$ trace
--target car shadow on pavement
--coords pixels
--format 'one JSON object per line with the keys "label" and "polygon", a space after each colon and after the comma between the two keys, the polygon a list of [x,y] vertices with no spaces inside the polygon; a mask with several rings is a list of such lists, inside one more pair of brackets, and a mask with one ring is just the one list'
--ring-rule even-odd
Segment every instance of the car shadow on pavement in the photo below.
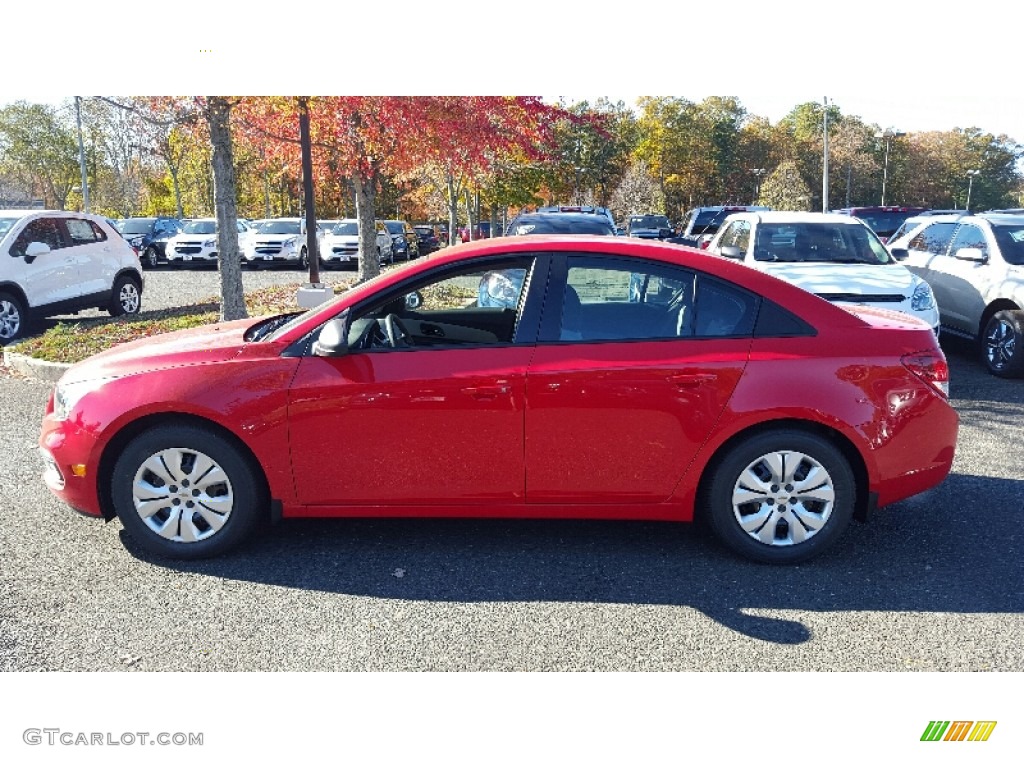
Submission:
{"label": "car shadow on pavement", "polygon": [[779,616],[778,612],[899,611],[916,612],[1015,613],[1024,611],[1024,593],[1019,589],[1024,533],[1019,527],[1024,481],[952,474],[941,487],[881,511],[866,525],[854,523],[835,548],[819,559],[793,567],[755,564],[731,555],[700,525],[590,521],[378,520],[291,520],[262,533],[242,551],[217,559],[190,562],[161,560],[147,555],[122,530],[121,539],[134,556],[172,570],[291,588],[393,600],[471,602],[563,602],[687,606],[742,635],[772,643],[795,645],[812,639],[811,629],[797,617]]}

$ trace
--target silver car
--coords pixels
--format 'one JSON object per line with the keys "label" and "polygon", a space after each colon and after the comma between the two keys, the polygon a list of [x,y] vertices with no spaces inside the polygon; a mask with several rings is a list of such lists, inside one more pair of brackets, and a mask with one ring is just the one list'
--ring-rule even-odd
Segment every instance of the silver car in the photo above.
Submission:
{"label": "silver car", "polygon": [[1024,376],[1024,222],[1024,215],[992,213],[967,216],[938,216],[914,235],[903,248],[894,247],[891,254],[931,285],[937,301],[943,331],[977,341],[984,362],[993,374],[1005,377]]}

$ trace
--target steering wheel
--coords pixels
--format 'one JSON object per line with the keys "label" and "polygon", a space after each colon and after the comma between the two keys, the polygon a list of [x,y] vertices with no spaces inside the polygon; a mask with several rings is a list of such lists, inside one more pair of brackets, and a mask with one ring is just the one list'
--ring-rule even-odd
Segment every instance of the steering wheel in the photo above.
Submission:
{"label": "steering wheel", "polygon": [[412,346],[411,335],[401,319],[396,314],[390,313],[384,319],[384,327],[389,343],[392,348]]}

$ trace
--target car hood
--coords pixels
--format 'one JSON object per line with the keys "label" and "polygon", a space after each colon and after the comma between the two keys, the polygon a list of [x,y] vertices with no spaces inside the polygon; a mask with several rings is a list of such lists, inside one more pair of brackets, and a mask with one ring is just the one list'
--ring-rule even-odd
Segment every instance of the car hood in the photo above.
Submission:
{"label": "car hood", "polygon": [[121,376],[156,370],[223,361],[234,357],[246,343],[243,338],[245,331],[257,321],[251,318],[242,320],[220,323],[149,337],[118,345],[72,366],[62,377],[62,383],[68,383]]}
{"label": "car hood", "polygon": [[868,297],[872,295],[900,293],[909,296],[917,280],[909,270],[898,264],[885,265],[881,264],[789,263],[754,262],[758,269],[815,294],[832,294],[855,293]]}

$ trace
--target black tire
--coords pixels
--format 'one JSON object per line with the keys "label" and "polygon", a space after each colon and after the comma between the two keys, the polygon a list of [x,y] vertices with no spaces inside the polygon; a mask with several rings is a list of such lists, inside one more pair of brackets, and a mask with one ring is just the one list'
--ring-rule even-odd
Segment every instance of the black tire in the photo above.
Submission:
{"label": "black tire", "polygon": [[991,374],[1004,378],[1016,378],[1024,376],[1024,311],[1014,310],[1001,310],[993,314],[986,324],[982,334],[981,343],[982,360]]}
{"label": "black tire", "polygon": [[5,345],[21,338],[28,333],[30,319],[24,302],[16,295],[6,292],[0,292],[0,345]]}
{"label": "black tire", "polygon": [[124,449],[114,465],[111,491],[115,512],[129,535],[147,551],[160,556],[188,560],[216,556],[240,545],[252,532],[268,508],[264,482],[240,451],[230,442],[212,431],[197,426],[162,426],[151,429],[132,440]]}
{"label": "black tire", "polygon": [[724,545],[749,559],[772,564],[787,564],[805,561],[824,552],[842,535],[852,518],[857,491],[854,476],[849,463],[840,450],[823,438],[799,430],[781,429],[742,440],[729,449],[716,463],[706,481],[699,513],[705,516],[712,529]]}
{"label": "black tire", "polygon": [[308,253],[306,247],[303,247],[300,252],[300,255],[298,263],[298,268],[301,270],[309,270],[309,258]]}
{"label": "black tire", "polygon": [[109,314],[113,317],[136,314],[141,310],[141,290],[139,282],[133,277],[126,275],[121,275],[115,280],[108,310]]}
{"label": "black tire", "polygon": [[159,264],[159,255],[155,247],[149,245],[143,253],[141,261],[143,267],[151,269],[157,268]]}

